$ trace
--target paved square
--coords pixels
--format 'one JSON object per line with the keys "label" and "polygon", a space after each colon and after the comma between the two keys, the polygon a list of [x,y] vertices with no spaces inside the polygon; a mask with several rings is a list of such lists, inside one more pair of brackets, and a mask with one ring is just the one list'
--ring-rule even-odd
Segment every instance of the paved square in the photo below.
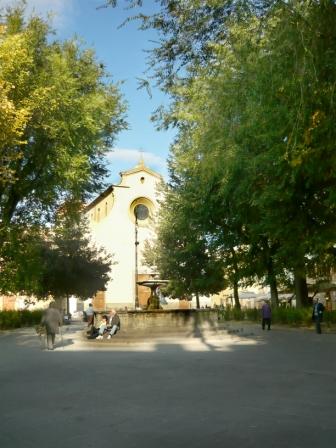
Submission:
{"label": "paved square", "polygon": [[54,352],[41,351],[39,341],[32,328],[0,333],[0,395],[0,448],[116,447],[120,448],[143,447],[149,448],[182,447],[255,447],[268,446],[274,448],[336,448],[336,412],[335,408],[336,376],[336,333],[318,335],[311,331],[274,328],[269,332],[264,332],[256,325],[245,326],[233,325],[229,334],[224,330],[217,334],[200,333],[196,338],[179,339],[175,337],[141,341],[116,339],[106,343],[86,342],[81,341],[81,324],[64,327],[63,349],[58,338],[58,348]]}

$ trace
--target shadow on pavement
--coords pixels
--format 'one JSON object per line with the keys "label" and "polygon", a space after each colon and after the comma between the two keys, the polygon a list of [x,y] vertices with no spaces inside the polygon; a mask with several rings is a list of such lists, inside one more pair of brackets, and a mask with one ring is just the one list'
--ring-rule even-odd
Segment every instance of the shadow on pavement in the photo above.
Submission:
{"label": "shadow on pavement", "polygon": [[70,342],[53,352],[39,351],[39,343],[29,329],[25,329],[0,335],[1,358],[0,369],[1,399],[0,403],[1,421],[0,448],[32,447],[65,448],[115,445],[125,448],[207,447],[246,448],[258,447],[267,443],[274,448],[334,448],[336,437],[334,421],[334,400],[336,389],[336,364],[334,352],[336,336],[302,331],[289,331],[277,329],[264,333],[257,327],[242,327],[238,325],[218,332],[195,332],[195,337],[148,339],[138,342],[130,339],[126,341],[87,342],[81,339],[81,326],[71,326],[63,338]]}

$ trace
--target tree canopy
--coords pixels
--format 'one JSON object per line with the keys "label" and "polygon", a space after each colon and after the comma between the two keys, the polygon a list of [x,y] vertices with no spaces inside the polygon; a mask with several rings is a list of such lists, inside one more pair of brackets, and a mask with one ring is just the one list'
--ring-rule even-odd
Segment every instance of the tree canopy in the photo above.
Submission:
{"label": "tree canopy", "polygon": [[3,261],[1,276],[1,290],[8,293],[16,292],[41,299],[45,299],[51,296],[55,298],[68,298],[71,294],[84,300],[95,295],[97,291],[104,290],[110,278],[112,263],[112,257],[107,255],[103,249],[98,248],[91,243],[87,226],[83,218],[76,222],[68,216],[62,216],[52,229],[41,231],[39,227],[30,228],[28,232],[16,227],[9,232],[11,239],[2,251]]}
{"label": "tree canopy", "polygon": [[93,246],[90,240],[86,226],[82,219],[77,225],[66,219],[54,228],[52,233],[49,238],[43,240],[41,254],[42,268],[40,274],[40,278],[39,289],[35,292],[42,298],[51,295],[55,297],[67,297],[74,295],[84,300],[95,295],[99,291],[105,289],[107,283],[110,279],[112,264],[112,258],[105,253],[104,251]]}
{"label": "tree canopy", "polygon": [[[278,284],[295,287],[297,305],[305,304],[307,300],[306,276],[314,276],[325,268],[323,275],[328,276],[334,264],[336,185],[335,133],[336,27],[336,3],[330,0],[303,2],[298,0],[284,1],[205,1],[176,2],[167,0],[161,3],[160,12],[152,17],[142,17],[144,26],[151,26],[159,31],[161,38],[153,52],[154,77],[172,99],[169,109],[158,115],[164,125],[172,125],[178,128],[176,141],[171,149],[170,184],[164,207],[170,215],[169,222],[188,222],[190,231],[187,235],[191,245],[200,238],[205,242],[204,253],[213,253],[220,258],[233,287],[239,282],[243,285],[259,282],[270,286],[273,304],[278,304]],[[171,254],[167,263],[175,263],[182,253],[176,245],[176,257]],[[159,227],[159,239],[169,231],[162,221]],[[170,201],[177,199],[184,206],[172,208]],[[173,224],[169,236],[177,239]]]}
{"label": "tree canopy", "polygon": [[148,244],[144,252],[146,263],[160,273],[161,278],[170,279],[169,283],[164,289],[165,293],[175,298],[191,299],[194,294],[196,297],[197,305],[199,309],[199,296],[214,293],[224,288],[225,284],[224,272],[222,260],[211,253],[204,234],[189,214],[190,219],[186,219],[188,212],[193,213],[192,207],[188,207],[188,203],[168,187],[165,193],[165,203],[160,212],[158,234],[153,244]]}
{"label": "tree canopy", "polygon": [[0,40],[0,66],[1,124],[0,147],[1,168],[0,199],[0,217],[3,227],[14,221],[27,220],[39,221],[52,219],[59,206],[68,198],[83,200],[91,193],[101,188],[105,173],[104,155],[119,130],[125,126],[123,119],[124,108],[117,88],[109,82],[103,65],[97,61],[93,50],[84,48],[76,39],[61,42],[49,40],[50,30],[48,24],[38,17],[32,17],[25,22],[23,9],[8,9],[1,27]]}
{"label": "tree canopy", "polygon": [[39,281],[31,271],[40,258],[34,255],[40,243],[53,225],[64,207],[76,221],[81,212],[81,204],[94,193],[100,191],[104,185],[106,172],[106,154],[118,132],[126,126],[124,119],[125,107],[117,87],[111,80],[102,63],[97,60],[93,50],[85,47],[77,38],[61,42],[53,39],[49,24],[38,16],[25,19],[24,7],[13,7],[3,12],[0,27],[0,264],[0,290],[15,292],[37,288],[23,280]]}

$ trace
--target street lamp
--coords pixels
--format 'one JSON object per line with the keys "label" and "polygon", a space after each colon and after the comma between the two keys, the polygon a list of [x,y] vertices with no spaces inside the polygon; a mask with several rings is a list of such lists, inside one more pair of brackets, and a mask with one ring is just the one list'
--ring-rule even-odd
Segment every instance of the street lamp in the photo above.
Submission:
{"label": "street lamp", "polygon": [[147,219],[149,215],[149,210],[146,205],[142,204],[138,204],[134,207],[135,225],[135,309],[139,309],[138,283],[137,285],[138,279],[138,248],[139,244],[138,237],[138,220],[143,221]]}
{"label": "street lamp", "polygon": [[138,278],[138,247],[139,243],[138,238],[138,213],[137,209],[137,205],[134,210],[135,220],[135,309],[139,308],[138,286],[137,284]]}

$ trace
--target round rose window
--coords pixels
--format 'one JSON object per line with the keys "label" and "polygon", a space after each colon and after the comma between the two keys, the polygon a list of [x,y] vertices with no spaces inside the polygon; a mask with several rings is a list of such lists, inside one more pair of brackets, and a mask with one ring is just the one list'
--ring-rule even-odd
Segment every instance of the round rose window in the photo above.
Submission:
{"label": "round rose window", "polygon": [[134,214],[137,220],[138,220],[142,221],[147,219],[149,215],[149,210],[147,206],[143,204],[139,204],[135,206],[134,210]]}

